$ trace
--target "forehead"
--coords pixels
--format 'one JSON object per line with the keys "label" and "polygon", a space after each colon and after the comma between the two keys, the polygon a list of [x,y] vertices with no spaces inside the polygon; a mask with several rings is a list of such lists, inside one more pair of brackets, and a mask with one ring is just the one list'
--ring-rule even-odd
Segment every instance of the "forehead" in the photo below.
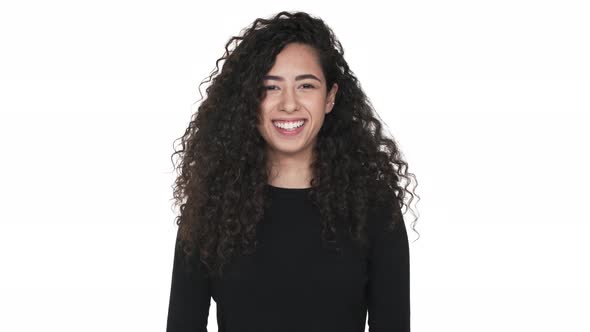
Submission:
{"label": "forehead", "polygon": [[313,48],[307,45],[299,44],[290,44],[284,47],[280,53],[276,57],[275,62],[268,74],[273,75],[285,76],[288,79],[294,79],[296,75],[303,73],[308,73],[313,74],[321,78],[322,72],[317,54]]}

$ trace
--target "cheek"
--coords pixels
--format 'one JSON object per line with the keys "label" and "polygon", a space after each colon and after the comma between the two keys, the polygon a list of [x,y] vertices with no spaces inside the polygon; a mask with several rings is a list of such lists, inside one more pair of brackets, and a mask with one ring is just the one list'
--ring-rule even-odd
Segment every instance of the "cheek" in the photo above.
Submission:
{"label": "cheek", "polygon": [[258,113],[259,115],[262,119],[266,119],[268,114],[270,110],[270,107],[265,103],[261,103],[258,109]]}
{"label": "cheek", "polygon": [[257,130],[262,137],[266,139],[268,139],[270,132],[272,129],[273,128],[269,127],[268,123],[266,120],[266,118],[262,117],[260,120],[260,124],[259,122],[256,126]]}
{"label": "cheek", "polygon": [[264,107],[262,106],[260,106],[257,111],[257,123],[258,125],[262,125],[268,119],[267,114]]}

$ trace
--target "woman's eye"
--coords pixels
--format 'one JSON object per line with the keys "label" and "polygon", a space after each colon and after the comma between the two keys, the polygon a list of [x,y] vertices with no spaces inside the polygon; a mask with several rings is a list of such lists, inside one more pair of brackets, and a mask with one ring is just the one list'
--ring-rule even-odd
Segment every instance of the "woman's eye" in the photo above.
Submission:
{"label": "woman's eye", "polygon": [[[265,86],[265,89],[268,90],[276,90],[273,88],[277,88],[277,86]],[[311,84],[304,84],[301,86],[305,87],[314,88],[316,87]]]}

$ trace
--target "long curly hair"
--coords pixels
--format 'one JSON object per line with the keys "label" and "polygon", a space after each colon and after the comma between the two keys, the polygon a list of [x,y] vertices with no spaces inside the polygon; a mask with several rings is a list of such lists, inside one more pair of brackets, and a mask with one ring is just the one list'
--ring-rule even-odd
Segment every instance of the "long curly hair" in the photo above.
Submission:
{"label": "long curly hair", "polygon": [[[390,228],[403,221],[401,208],[405,205],[407,209],[415,194],[407,188],[415,176],[407,171],[407,165],[394,139],[385,135],[380,119],[344,58],[344,50],[331,29],[320,19],[303,12],[283,11],[268,19],[258,18],[238,36],[232,36],[226,44],[224,55],[216,61],[215,69],[199,86],[210,81],[206,91],[207,98],[203,100],[191,120],[183,136],[174,141],[181,140],[181,147],[172,154],[172,162],[178,174],[173,186],[174,207],[180,206],[180,214],[174,219],[178,226],[177,243],[183,251],[187,260],[196,258],[207,267],[205,272],[212,276],[223,276],[223,267],[239,254],[251,254],[256,248],[256,228],[270,202],[267,184],[269,177],[265,141],[256,128],[261,118],[259,106],[265,95],[263,77],[273,66],[276,56],[288,43],[301,43],[313,47],[317,52],[326,81],[326,91],[336,82],[339,87],[332,113],[327,114],[313,149],[312,176],[310,183],[309,198],[320,211],[323,243],[339,252],[337,230],[344,230],[361,248],[366,248],[368,243],[367,226],[369,210],[378,207],[384,208],[391,221]],[[220,73],[219,61],[225,61]],[[174,158],[177,154],[179,163],[175,165]],[[407,193],[412,196],[406,204]]]}

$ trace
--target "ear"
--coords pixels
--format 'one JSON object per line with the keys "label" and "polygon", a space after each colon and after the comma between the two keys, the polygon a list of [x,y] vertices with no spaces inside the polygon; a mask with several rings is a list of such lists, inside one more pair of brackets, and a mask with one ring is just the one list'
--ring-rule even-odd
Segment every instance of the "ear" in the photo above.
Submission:
{"label": "ear", "polygon": [[327,114],[331,112],[334,106],[336,96],[337,90],[338,92],[338,87],[337,83],[334,83],[330,91],[327,96],[326,101],[326,109],[325,113]]}

